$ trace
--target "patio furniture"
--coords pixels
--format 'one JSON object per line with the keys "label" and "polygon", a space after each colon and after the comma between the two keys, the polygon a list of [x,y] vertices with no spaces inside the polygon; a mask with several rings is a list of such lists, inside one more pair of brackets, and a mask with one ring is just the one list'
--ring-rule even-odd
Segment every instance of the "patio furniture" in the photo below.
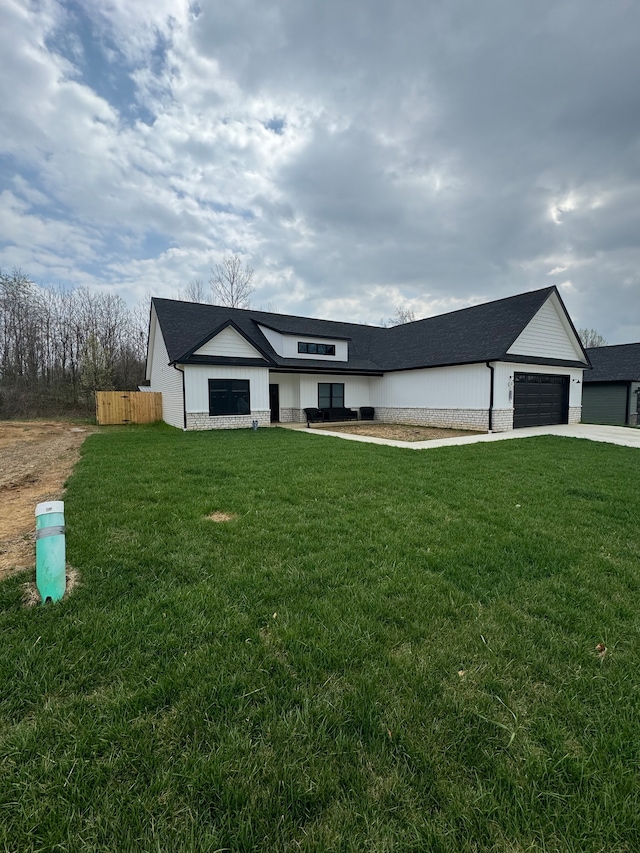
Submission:
{"label": "patio furniture", "polygon": [[304,410],[306,417],[308,423],[313,423],[324,422],[326,419],[324,415],[323,411],[317,408],[305,408]]}
{"label": "patio furniture", "polygon": [[334,422],[341,421],[358,420],[358,415],[357,411],[344,407],[335,407],[331,408],[321,409],[325,417],[325,421]]}

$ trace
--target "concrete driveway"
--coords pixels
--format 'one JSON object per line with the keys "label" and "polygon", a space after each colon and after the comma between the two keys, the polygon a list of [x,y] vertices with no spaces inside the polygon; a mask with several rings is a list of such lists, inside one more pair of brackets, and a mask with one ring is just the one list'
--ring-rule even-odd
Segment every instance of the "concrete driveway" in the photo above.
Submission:
{"label": "concrete driveway", "polygon": [[319,429],[302,429],[307,435],[339,437],[343,439],[419,450],[458,445],[526,438],[543,435],[556,435],[602,442],[640,448],[640,428],[633,428],[599,425],[578,424],[522,428],[508,432],[487,434],[414,442],[407,442]]}

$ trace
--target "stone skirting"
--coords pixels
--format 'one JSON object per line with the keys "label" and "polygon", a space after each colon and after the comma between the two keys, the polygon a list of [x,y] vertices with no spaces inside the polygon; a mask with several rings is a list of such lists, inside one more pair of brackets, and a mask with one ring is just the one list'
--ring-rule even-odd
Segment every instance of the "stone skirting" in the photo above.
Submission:
{"label": "stone skirting", "polygon": [[445,428],[488,431],[488,410],[408,408],[375,407],[375,420],[390,423],[403,423]]}
{"label": "stone skirting", "polygon": [[295,408],[280,408],[280,423],[306,423],[306,417],[303,410]]}
{"label": "stone skirting", "polygon": [[187,413],[186,418],[187,425],[186,430],[210,430],[227,429],[248,428],[252,428],[252,421],[257,420],[260,427],[270,426],[270,410],[260,411],[253,411],[247,415],[211,416],[207,412],[191,413]]}
{"label": "stone skirting", "polygon": [[513,428],[513,409],[492,409],[492,432],[498,432],[511,431]]}
{"label": "stone skirting", "polygon": [[[408,408],[375,407],[375,420],[386,423],[411,424],[454,429],[487,431],[489,427],[489,415],[487,410]],[[270,410],[253,411],[250,415],[221,416],[213,417],[204,412],[196,413],[187,413],[187,430],[203,430],[251,428],[253,420],[257,420],[260,427],[270,426]],[[492,432],[498,432],[513,430],[513,409],[494,409],[492,413]],[[304,410],[295,408],[280,408],[280,423],[306,423],[306,416]],[[581,423],[581,407],[569,407],[568,424]]]}

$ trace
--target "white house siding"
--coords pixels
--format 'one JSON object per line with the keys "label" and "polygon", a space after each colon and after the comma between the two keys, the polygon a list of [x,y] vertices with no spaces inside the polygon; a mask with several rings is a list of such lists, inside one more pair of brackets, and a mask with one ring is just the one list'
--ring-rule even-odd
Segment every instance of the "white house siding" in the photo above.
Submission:
{"label": "white house siding", "polygon": [[271,345],[274,351],[281,356],[283,355],[284,346],[283,337],[281,333],[258,324],[258,327],[264,336]]}
{"label": "white house siding", "polygon": [[280,409],[279,420],[284,423],[289,422],[302,422],[300,416],[300,384],[298,375],[292,375],[271,373],[269,377],[269,384],[275,384],[279,386],[279,405]]}
{"label": "white house siding", "polygon": [[229,357],[263,358],[262,354],[255,348],[241,335],[231,327],[227,327],[197,350],[193,355],[205,355]]}
{"label": "white house siding", "polygon": [[375,416],[376,420],[401,423],[413,423],[441,427],[465,429],[487,429],[490,386],[490,372],[484,363],[451,367],[434,368],[388,373],[384,377],[373,380],[371,402],[376,411]]}
{"label": "white house siding", "polygon": [[[217,429],[244,428],[251,427],[253,420],[257,420],[260,426],[267,426],[270,422],[269,397],[268,391],[269,377],[268,368],[227,367],[223,365],[185,365],[185,388],[187,429],[196,429],[200,430]],[[208,382],[209,378],[230,379],[247,379],[250,383],[251,413],[244,415],[210,417],[209,412],[209,399]]]}
{"label": "white house siding", "polygon": [[522,363],[495,362],[494,367],[494,425],[495,431],[510,430],[513,426],[513,382],[514,372],[521,372],[569,376],[569,423],[579,423],[581,416],[583,369],[577,368],[571,368],[558,366]]}
{"label": "white house siding", "polygon": [[362,406],[371,406],[371,378],[366,376],[352,376],[335,374],[307,375],[302,374],[300,378],[300,405],[301,409],[318,406],[318,383],[343,383],[345,387],[344,407],[357,409]]}
{"label": "white house siding", "polygon": [[552,294],[521,333],[508,351],[511,355],[524,355],[573,361],[578,360],[583,361],[584,357],[556,296]]}
{"label": "white house siding", "polygon": [[[337,361],[344,362],[348,361],[348,342],[324,337],[317,337],[302,335],[285,335],[263,326],[258,326],[271,345],[276,353],[282,357],[289,358],[313,359],[325,362]],[[298,352],[298,342],[332,344],[336,347],[334,356],[311,354]]]}
{"label": "white house siding", "polygon": [[183,394],[183,385],[181,372],[168,364],[169,359],[163,337],[159,328],[155,313],[152,309],[151,324],[151,334],[153,341],[153,347],[148,376],[150,380],[150,391],[162,392],[162,404],[163,420],[167,423],[180,429],[184,429]]}

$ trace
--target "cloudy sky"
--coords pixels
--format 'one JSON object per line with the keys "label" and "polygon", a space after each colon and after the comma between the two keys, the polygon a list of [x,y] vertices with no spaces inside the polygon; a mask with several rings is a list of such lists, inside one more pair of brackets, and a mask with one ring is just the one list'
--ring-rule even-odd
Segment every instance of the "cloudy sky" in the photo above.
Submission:
{"label": "cloudy sky", "polygon": [[287,313],[377,323],[401,304],[423,317],[555,283],[577,327],[596,327],[611,344],[640,340],[640,2],[623,0],[249,0],[0,0],[0,268],[20,268],[41,284],[85,285],[122,294],[131,305],[146,294],[173,297],[193,279],[209,280],[212,266],[236,252],[255,269],[254,306]]}

